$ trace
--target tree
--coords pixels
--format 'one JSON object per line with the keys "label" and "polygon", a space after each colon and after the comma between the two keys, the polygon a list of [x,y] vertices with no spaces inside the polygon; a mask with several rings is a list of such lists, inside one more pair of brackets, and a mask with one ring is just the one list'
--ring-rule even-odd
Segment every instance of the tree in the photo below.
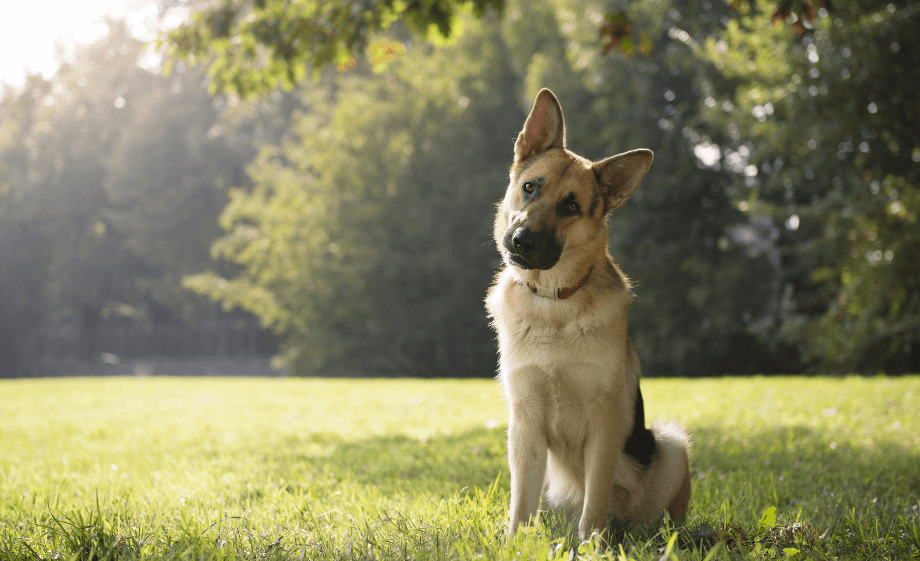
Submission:
{"label": "tree", "polygon": [[[381,73],[373,73],[366,64],[339,75],[330,71],[318,85],[304,87],[304,114],[291,141],[265,153],[251,169],[255,191],[234,193],[221,221],[229,233],[214,248],[218,255],[245,268],[237,277],[205,273],[188,279],[186,285],[232,306],[242,306],[263,318],[286,340],[287,356],[304,372],[390,372],[419,375],[492,371],[494,350],[479,303],[490,275],[485,263],[499,264],[490,240],[491,206],[504,189],[511,148],[501,140],[515,137],[537,88],[550,85],[568,109],[569,145],[596,158],[645,145],[663,154],[630,206],[613,219],[615,254],[639,282],[640,297],[632,309],[633,334],[651,372],[662,374],[702,374],[763,367],[764,361],[747,363],[737,357],[739,344],[758,347],[751,337],[744,338],[746,323],[763,314],[763,296],[769,288],[763,262],[748,256],[748,247],[730,242],[729,227],[747,222],[725,193],[734,171],[701,170],[688,177],[685,169],[697,169],[694,147],[705,139],[690,129],[674,130],[673,119],[693,120],[700,106],[693,57],[670,48],[655,52],[640,64],[603,58],[587,31],[604,16],[600,11],[580,26],[567,25],[565,18],[590,8],[581,2],[510,3],[499,33],[488,20],[483,31],[471,19],[454,45],[416,44]],[[668,30],[657,12],[638,13],[666,44]],[[618,78],[628,71],[639,76],[626,82]]]}
{"label": "tree", "polygon": [[[212,93],[235,93],[245,97],[264,94],[280,86],[290,89],[304,78],[310,68],[317,77],[319,71],[333,64],[348,67],[370,50],[374,59],[393,48],[390,42],[374,43],[374,38],[398,28],[417,34],[421,38],[435,37],[450,38],[462,14],[500,16],[505,10],[506,0],[429,0],[402,2],[397,0],[330,2],[311,0],[222,0],[193,13],[190,21],[163,35],[158,44],[165,46],[170,58],[190,65],[207,60]],[[648,55],[654,47],[652,36],[660,21],[641,21],[634,26],[633,13],[641,9],[639,2],[630,2],[625,9],[604,13],[588,33],[597,39],[595,47],[606,55],[614,49],[629,58],[637,53]],[[818,14],[827,15],[823,0],[817,0],[821,10],[817,12],[811,0],[777,0],[772,3],[772,23],[789,23],[799,32],[812,27]],[[703,12],[700,20],[703,24],[716,22]],[[682,11],[694,13],[691,2]],[[741,4],[736,0],[730,5],[734,10]],[[530,14],[538,13],[542,9],[537,5]]]}
{"label": "tree", "polygon": [[136,294],[131,300],[159,302],[172,311],[174,317],[190,321],[203,314],[201,298],[181,288],[181,277],[201,269],[202,263],[209,263],[209,246],[220,233],[216,218],[227,202],[227,189],[232,185],[245,185],[245,161],[255,156],[255,150],[248,146],[230,147],[227,139],[234,133],[221,125],[220,100],[209,97],[205,77],[191,68],[157,84],[142,98],[134,101],[138,108],[120,133],[119,142],[106,157],[105,189],[109,202],[101,211],[102,219],[125,253],[124,265],[132,262],[136,266],[127,272]]}
{"label": "tree", "polygon": [[705,93],[697,60],[677,36],[679,20],[687,22],[695,36],[726,15],[730,8],[704,7],[695,3],[666,3],[646,6],[627,15],[650,34],[655,47],[647,56],[629,59],[614,55],[606,56],[597,49],[592,29],[605,19],[603,12],[587,2],[564,1],[547,3],[537,17],[523,17],[534,10],[533,4],[509,2],[506,15],[507,38],[516,45],[512,57],[524,71],[523,79],[531,93],[546,85],[558,95],[566,111],[569,146],[594,160],[637,147],[651,148],[657,155],[648,174],[630,202],[611,216],[611,252],[637,284],[637,297],[630,309],[630,331],[642,358],[645,372],[655,375],[696,375],[772,371],[787,367],[747,333],[747,325],[762,317],[770,288],[769,265],[732,234],[736,229],[748,226],[748,218],[730,203],[735,171],[729,168],[712,169],[703,167],[696,153],[721,135],[720,128],[704,123],[700,113]]}
{"label": "tree", "polygon": [[[106,152],[117,143],[118,134],[132,108],[130,104],[151,86],[150,76],[135,65],[142,44],[128,36],[124,26],[114,25],[108,41],[79,52],[77,65],[62,67],[53,81],[30,77],[21,92],[9,94],[3,101],[16,109],[3,113],[3,128],[14,132],[12,141],[1,146],[0,160],[7,163],[3,172],[5,188],[0,193],[0,213],[4,214],[4,227],[13,230],[12,240],[17,240],[12,261],[24,269],[4,269],[4,275],[11,275],[16,310],[8,316],[8,329],[15,330],[18,350],[12,362],[20,362],[29,351],[32,327],[68,324],[74,329],[93,319],[107,296],[116,298],[126,289],[117,271],[121,263],[117,240],[106,235],[99,211],[108,202],[104,186]],[[32,280],[24,290],[14,288],[26,278]]]}
{"label": "tree", "polygon": [[770,6],[762,2],[733,22],[720,37],[712,37],[698,52],[714,66],[713,83],[727,94],[711,98],[707,118],[731,131],[730,154],[744,151],[751,169],[734,202],[745,212],[773,225],[769,241],[781,259],[776,281],[781,290],[769,322],[762,325],[761,337],[794,345],[811,368],[826,371],[916,371],[920,366],[920,231],[916,226],[920,202],[916,191],[920,177],[920,111],[915,87],[920,77],[920,47],[916,33],[920,12],[912,2],[865,1],[835,6],[834,16],[817,22],[814,30],[795,37],[789,28],[771,28],[761,16]]}
{"label": "tree", "polygon": [[494,21],[479,25],[470,21],[468,30],[458,36],[456,44],[440,48],[421,43],[393,62],[384,74],[374,74],[367,64],[342,74],[327,72],[320,84],[302,86],[303,109],[289,139],[276,148],[266,149],[249,170],[255,187],[251,193],[235,189],[220,221],[229,233],[214,246],[215,254],[243,267],[235,277],[206,273],[188,278],[185,286],[256,314],[282,337],[285,355],[297,372],[330,375],[466,375],[493,371],[494,351],[482,302],[495,256],[490,239],[493,203],[500,197],[508,160],[499,156],[513,127],[524,121]]}
{"label": "tree", "polygon": [[[221,99],[210,98],[203,77],[191,70],[166,78],[137,66],[145,45],[129,35],[123,23],[110,22],[110,36],[77,52],[75,63],[63,65],[51,80],[32,75],[21,90],[9,90],[0,101],[0,261],[0,373],[17,372],[41,353],[86,358],[97,352],[82,343],[81,334],[112,318],[150,319],[154,307],[174,319],[199,319],[212,306],[206,300],[181,288],[180,278],[208,263],[210,244],[219,232],[215,219],[226,202],[227,185],[245,185],[244,166],[256,151],[229,126],[221,129]],[[40,338],[53,342],[48,349],[39,348]]]}
{"label": "tree", "polygon": [[52,84],[38,76],[28,76],[21,92],[6,93],[0,101],[0,261],[3,265],[0,281],[0,376],[17,369],[27,356],[29,335],[36,326],[43,309],[42,289],[47,282],[47,268],[51,260],[50,241],[43,234],[34,209],[23,186],[29,183],[31,174],[30,157],[35,147],[24,141],[37,126],[43,98],[51,91]]}
{"label": "tree", "polygon": [[[290,138],[263,153],[250,170],[255,190],[234,192],[221,220],[228,232],[213,250],[240,270],[189,277],[187,287],[258,315],[286,340],[287,357],[303,372],[390,372],[422,374],[477,370],[491,349],[482,317],[469,312],[477,280],[489,276],[476,265],[457,266],[451,255],[467,255],[471,264],[497,260],[494,252],[465,249],[453,239],[471,231],[489,247],[486,203],[501,195],[483,190],[484,182],[503,186],[507,157],[499,139],[514,137],[537,89],[550,86],[566,107],[570,146],[595,159],[644,145],[659,154],[641,189],[612,221],[613,253],[639,285],[630,320],[633,337],[651,373],[692,375],[734,372],[892,368],[913,364],[915,334],[914,265],[897,257],[913,251],[914,200],[915,94],[902,84],[883,100],[881,85],[912,75],[913,53],[886,68],[890,52],[915,53],[912,37],[901,37],[916,20],[913,7],[865,2],[828,15],[807,0],[751,3],[669,2],[628,4],[619,20],[583,0],[507,1],[498,24],[492,17],[454,16],[454,41],[420,40],[394,24],[388,38],[370,35],[336,53],[340,61],[361,43],[380,41],[405,50],[383,69],[361,59],[294,91],[304,106]],[[275,40],[233,25],[266,24],[272,8],[246,5],[233,11],[220,41],[200,34],[195,60],[208,60],[220,86],[251,94],[276,86],[284,75],[293,84],[309,64],[318,65],[316,52],[285,36],[279,44],[306,51],[305,58],[286,58],[270,50]],[[604,43],[627,23],[647,54],[629,59],[605,53]],[[877,119],[889,104],[908,120],[872,124],[858,108]],[[845,51],[854,58],[866,48],[864,65],[841,67]],[[826,158],[818,148],[829,137],[842,155]],[[217,12],[208,12],[178,34],[192,33]],[[452,188],[443,193],[432,178],[449,178]],[[830,40],[841,57],[821,54]],[[453,355],[449,345],[460,339],[465,352]],[[237,36],[238,49],[224,41]],[[884,289],[886,301],[871,296]]]}
{"label": "tree", "polygon": [[398,21],[423,36],[436,33],[443,37],[449,37],[456,26],[458,14],[471,9],[478,17],[501,11],[505,0],[425,0],[418,2],[402,2],[395,0],[334,2],[265,0],[235,0],[224,2],[194,13],[190,22],[168,33],[164,41],[171,58],[188,62],[206,60],[210,62],[209,71],[214,92],[233,91],[244,96],[256,93],[265,93],[280,85],[290,88],[303,79],[308,68],[320,70],[333,63],[343,64],[365,52],[369,40]]}

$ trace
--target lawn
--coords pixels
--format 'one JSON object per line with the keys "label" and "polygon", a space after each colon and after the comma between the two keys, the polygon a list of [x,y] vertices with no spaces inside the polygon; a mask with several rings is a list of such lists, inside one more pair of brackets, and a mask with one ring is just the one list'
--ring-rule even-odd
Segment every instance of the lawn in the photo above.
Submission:
{"label": "lawn", "polygon": [[920,376],[897,378],[770,378],[643,381],[647,416],[680,419],[694,434],[692,473],[694,489],[689,518],[681,528],[664,521],[657,533],[622,537],[611,544],[581,543],[550,513],[538,525],[510,538],[504,534],[509,481],[505,456],[505,409],[495,381],[117,378],[0,381],[0,560],[36,559],[537,559],[920,558]]}

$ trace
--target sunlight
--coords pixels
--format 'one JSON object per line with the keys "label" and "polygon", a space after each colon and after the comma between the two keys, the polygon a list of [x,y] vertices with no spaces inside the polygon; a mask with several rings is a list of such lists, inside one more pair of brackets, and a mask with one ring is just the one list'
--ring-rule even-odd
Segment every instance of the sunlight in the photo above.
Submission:
{"label": "sunlight", "polygon": [[[44,0],[33,2],[17,2],[5,7],[4,17],[0,19],[0,84],[16,87],[22,84],[27,73],[40,73],[47,79],[54,74],[62,61],[72,60],[78,45],[90,43],[106,35],[109,29],[104,18],[125,19],[132,34],[148,42],[156,37],[156,30],[175,27],[184,20],[188,12],[188,8],[171,8],[160,18],[156,0],[84,0],[77,2],[62,0]],[[146,68],[156,68],[159,64],[159,57],[151,52],[140,64]]]}

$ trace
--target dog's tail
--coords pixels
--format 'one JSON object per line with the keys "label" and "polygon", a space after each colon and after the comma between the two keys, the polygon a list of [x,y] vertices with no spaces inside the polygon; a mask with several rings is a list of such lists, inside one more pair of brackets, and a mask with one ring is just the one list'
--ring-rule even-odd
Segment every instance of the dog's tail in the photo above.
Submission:
{"label": "dog's tail", "polygon": [[656,445],[656,453],[643,479],[640,520],[651,522],[662,517],[666,509],[673,521],[681,521],[685,518],[689,505],[691,486],[689,469],[690,437],[684,428],[676,422],[656,422],[652,423],[650,428],[654,436]]}

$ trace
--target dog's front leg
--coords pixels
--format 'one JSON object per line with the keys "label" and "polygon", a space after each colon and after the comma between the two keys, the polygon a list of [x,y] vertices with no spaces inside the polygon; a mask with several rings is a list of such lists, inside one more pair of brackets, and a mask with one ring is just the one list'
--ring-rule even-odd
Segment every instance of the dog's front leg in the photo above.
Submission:
{"label": "dog's front leg", "polygon": [[511,498],[509,522],[509,529],[513,534],[520,524],[526,524],[537,511],[542,491],[547,462],[547,443],[541,427],[531,419],[514,420],[514,414],[509,427],[509,462],[511,470]]}
{"label": "dog's front leg", "polygon": [[608,403],[595,402],[589,409],[592,413],[587,417],[592,425],[589,429],[584,451],[585,457],[585,495],[582,514],[579,524],[579,537],[586,540],[595,531],[602,532],[606,527],[612,504],[615,470],[621,444],[620,428],[621,422],[619,411]]}
{"label": "dog's front leg", "polygon": [[546,400],[538,384],[534,384],[534,379],[519,371],[517,383],[507,384],[510,412],[508,435],[508,451],[511,479],[511,500],[509,510],[509,531],[514,533],[521,524],[526,524],[537,510],[541,496],[547,463],[547,441],[545,423],[545,412]]}

